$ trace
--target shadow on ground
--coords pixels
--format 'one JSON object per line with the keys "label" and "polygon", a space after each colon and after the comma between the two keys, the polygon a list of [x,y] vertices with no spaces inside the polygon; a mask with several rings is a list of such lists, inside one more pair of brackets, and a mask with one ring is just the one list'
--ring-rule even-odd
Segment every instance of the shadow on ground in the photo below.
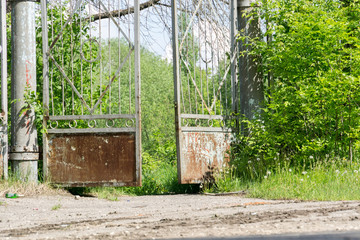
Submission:
{"label": "shadow on ground", "polygon": [[[360,232],[344,232],[342,233],[328,233],[300,234],[302,235],[296,234],[277,235],[259,236],[253,236],[231,237],[224,237],[204,238],[182,238],[182,240],[237,240],[288,240],[286,239],[295,240],[360,240]],[[174,239],[172,240],[176,240],[178,239]]]}

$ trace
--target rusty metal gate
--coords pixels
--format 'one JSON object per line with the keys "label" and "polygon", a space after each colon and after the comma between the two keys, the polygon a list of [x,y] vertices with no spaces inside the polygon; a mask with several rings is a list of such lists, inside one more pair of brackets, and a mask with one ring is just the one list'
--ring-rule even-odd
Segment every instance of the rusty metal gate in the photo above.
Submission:
{"label": "rusty metal gate", "polygon": [[43,90],[44,120],[44,175],[53,183],[65,186],[137,186],[141,184],[140,86],[139,5],[139,0],[130,1],[86,0],[68,0],[50,1],[42,0],[42,26],[43,30],[44,82]]}
{"label": "rusty metal gate", "polygon": [[221,0],[217,1],[207,0],[172,0],[172,11],[174,79],[175,87],[175,100],[177,143],[178,173],[180,183],[200,183],[217,168],[221,168],[228,160],[228,152],[231,142],[231,134],[235,121],[232,115],[237,112],[236,75],[236,51],[234,47],[234,35],[235,23],[233,1]]}
{"label": "rusty metal gate", "polygon": [[8,177],[8,136],[7,127],[8,116],[7,81],[7,49],[6,26],[6,0],[1,0],[0,9],[0,17],[1,31],[0,29],[1,38],[0,36],[1,42],[0,48],[1,56],[1,102],[0,123],[0,180],[2,175],[6,180]]}

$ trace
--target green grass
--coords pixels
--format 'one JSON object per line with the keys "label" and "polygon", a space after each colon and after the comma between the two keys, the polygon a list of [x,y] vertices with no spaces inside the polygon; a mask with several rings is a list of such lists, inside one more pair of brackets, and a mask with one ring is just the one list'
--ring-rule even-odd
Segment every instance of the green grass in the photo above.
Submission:
{"label": "green grass", "polygon": [[252,197],[271,199],[288,199],[311,200],[318,200],[322,201],[329,200],[360,200],[360,180],[359,165],[354,163],[354,165],[342,167],[319,165],[308,171],[302,171],[290,168],[286,169],[281,169],[264,177],[262,181],[253,182],[248,184],[249,196]]}
{"label": "green grass", "polygon": [[333,163],[319,164],[305,171],[303,167],[294,168],[288,167],[279,168],[273,171],[267,171],[266,175],[259,178],[249,179],[242,179],[237,177],[228,170],[226,174],[216,175],[217,185],[206,191],[212,192],[247,190],[247,197],[270,199],[288,199],[330,201],[339,200],[360,200],[360,167],[358,163],[353,164],[332,162]]}
{"label": "green grass", "polygon": [[50,209],[53,211],[59,210],[61,208],[61,204],[57,204],[55,205]]}

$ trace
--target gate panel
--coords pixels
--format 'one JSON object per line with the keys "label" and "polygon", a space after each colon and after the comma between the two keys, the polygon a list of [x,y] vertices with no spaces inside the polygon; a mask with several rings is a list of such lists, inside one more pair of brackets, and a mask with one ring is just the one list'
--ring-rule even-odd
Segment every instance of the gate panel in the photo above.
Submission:
{"label": "gate panel", "polygon": [[[45,114],[44,123],[46,130],[44,137],[44,174],[51,182],[65,186],[137,186],[141,184],[141,164],[140,81],[139,11],[139,0],[131,1],[85,0],[51,1],[47,4],[45,0],[42,3],[43,14],[42,16],[43,28],[48,31],[43,31],[44,71],[44,102]],[[115,16],[126,15],[121,19]]]}
{"label": "gate panel", "polygon": [[173,50],[175,97],[178,167],[179,183],[199,183],[215,169],[224,166],[229,161],[227,152],[230,148],[232,127],[235,127],[235,120],[232,116],[236,111],[236,91],[232,91],[236,86],[235,73],[236,52],[231,46],[233,42],[234,15],[230,14],[233,1],[217,0],[202,0],[198,1],[188,0],[172,0],[173,36]]}
{"label": "gate panel", "polygon": [[135,152],[136,148],[135,141],[135,135],[131,133],[120,133],[116,134],[77,134],[51,135],[49,140],[53,142],[49,146],[49,150],[51,158],[51,177],[59,182],[68,182],[67,186],[73,186],[72,183],[76,186],[92,186],[104,183],[107,185],[124,183],[124,185],[131,185],[136,182],[136,160]]}
{"label": "gate panel", "polygon": [[181,178],[183,183],[192,183],[202,179],[207,172],[211,172],[215,168],[220,166],[221,167],[228,158],[227,152],[229,149],[230,144],[230,140],[228,134],[220,132],[216,133],[212,132],[200,132],[202,131],[188,132],[184,131],[182,134],[182,156],[183,158],[181,164]]}
{"label": "gate panel", "polygon": [[6,26],[6,0],[1,0],[0,9],[0,22],[1,26],[0,35],[1,43],[0,47],[1,55],[1,101],[0,124],[0,179],[2,175],[6,180],[8,177],[8,135],[7,131],[8,111],[7,85],[7,49]]}

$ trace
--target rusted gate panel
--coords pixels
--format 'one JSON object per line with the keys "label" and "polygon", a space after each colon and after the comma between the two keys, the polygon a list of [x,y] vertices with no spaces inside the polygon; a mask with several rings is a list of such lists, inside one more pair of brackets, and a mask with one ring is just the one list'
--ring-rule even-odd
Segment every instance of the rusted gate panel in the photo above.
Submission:
{"label": "rusted gate panel", "polygon": [[0,124],[0,178],[3,176],[6,180],[8,177],[8,135],[7,131],[8,111],[7,88],[7,50],[6,27],[6,0],[1,0],[0,5],[0,22],[1,26],[0,35],[1,43],[0,47],[1,55],[1,101]]}
{"label": "rusted gate panel", "polygon": [[75,135],[71,134],[51,134],[49,137],[48,162],[48,168],[51,175],[49,176],[52,182],[68,186],[97,186],[95,185],[110,186],[135,185],[138,176],[136,176],[135,134],[129,133],[120,133],[116,134],[79,134]]}
{"label": "rusted gate panel", "polygon": [[182,159],[181,166],[181,183],[187,183],[202,182],[204,175],[211,174],[217,167],[221,166],[229,160],[227,151],[229,150],[230,143],[230,139],[226,133],[220,132],[186,132],[182,134],[182,144],[183,142],[182,150],[183,148],[181,159]]}
{"label": "rusted gate panel", "polygon": [[53,183],[65,186],[141,186],[141,121],[140,98],[140,56],[139,33],[139,0],[129,1],[85,0],[51,1],[42,0],[43,51],[44,59],[44,106],[45,110],[44,123],[46,127],[44,135],[44,176]]}
{"label": "rusted gate panel", "polygon": [[234,37],[235,19],[234,1],[221,0],[217,1],[207,0],[198,1],[188,0],[172,0],[173,56],[174,70],[175,104],[177,144],[178,174],[180,183],[199,183],[214,169],[223,167],[227,163],[233,129],[236,128],[236,119],[233,117],[237,111],[236,70],[236,53]]}

